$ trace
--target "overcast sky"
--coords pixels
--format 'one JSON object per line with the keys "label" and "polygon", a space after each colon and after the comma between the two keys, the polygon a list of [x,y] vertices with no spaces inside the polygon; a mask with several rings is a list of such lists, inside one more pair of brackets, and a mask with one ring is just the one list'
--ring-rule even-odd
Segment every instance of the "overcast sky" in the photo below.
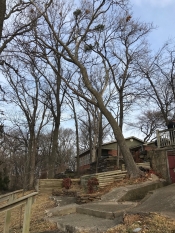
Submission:
{"label": "overcast sky", "polygon": [[133,12],[135,17],[140,19],[141,21],[148,22],[152,22],[157,28],[151,33],[149,37],[149,41],[152,45],[152,49],[157,49],[161,47],[165,41],[166,41],[171,38],[171,39],[175,38],[175,0],[131,0],[131,4],[133,5]]}

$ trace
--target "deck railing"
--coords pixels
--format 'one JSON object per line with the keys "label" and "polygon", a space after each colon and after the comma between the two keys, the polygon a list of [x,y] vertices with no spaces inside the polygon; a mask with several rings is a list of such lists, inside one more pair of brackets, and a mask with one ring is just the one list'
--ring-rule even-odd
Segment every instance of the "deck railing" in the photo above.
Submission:
{"label": "deck railing", "polygon": [[22,233],[29,233],[30,221],[31,212],[31,208],[33,203],[34,198],[38,193],[39,192],[34,192],[24,196],[17,198],[17,195],[15,195],[24,190],[19,190],[14,192],[0,196],[0,202],[2,202],[7,201],[8,203],[4,205],[0,206],[0,213],[2,212],[6,212],[4,227],[4,233],[9,233],[10,229],[9,230],[11,215],[11,210],[21,205],[25,205],[24,216],[23,224],[23,228]]}
{"label": "deck railing", "polygon": [[157,141],[157,146],[158,148],[171,146],[174,145],[175,145],[175,128],[171,129],[169,129],[158,131],[158,130],[156,131]]}

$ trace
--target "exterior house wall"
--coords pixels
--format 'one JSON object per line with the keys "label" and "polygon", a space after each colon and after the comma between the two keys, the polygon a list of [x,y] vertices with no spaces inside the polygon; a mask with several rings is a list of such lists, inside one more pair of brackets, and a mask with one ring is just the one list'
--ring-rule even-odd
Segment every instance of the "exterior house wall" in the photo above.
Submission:
{"label": "exterior house wall", "polygon": [[156,149],[157,147],[153,145],[146,145],[145,147],[144,145],[144,150],[150,151]]}
{"label": "exterior house wall", "polygon": [[108,150],[116,148],[117,150],[117,143],[115,142],[111,143],[102,145],[102,149],[110,149]]}
{"label": "exterior house wall", "polygon": [[126,143],[129,148],[131,148],[143,145],[143,142],[141,141],[136,140],[131,138],[132,139],[126,139]]}
{"label": "exterior house wall", "polygon": [[154,171],[162,176],[162,178],[169,182],[171,182],[169,175],[169,167],[167,159],[167,148],[162,148],[160,149],[156,149],[148,152],[148,156],[150,159],[151,166]]}
{"label": "exterior house wall", "polygon": [[113,156],[117,156],[117,150],[116,150],[112,149],[114,150],[110,150],[109,149],[108,154]]}
{"label": "exterior house wall", "polygon": [[90,154],[88,151],[86,155],[85,153],[84,155],[80,157],[80,162],[79,160],[80,164],[79,168],[80,172],[81,172],[90,168]]}
{"label": "exterior house wall", "polygon": [[80,169],[79,167],[80,172],[87,170],[90,168],[90,164],[85,165],[80,166]]}

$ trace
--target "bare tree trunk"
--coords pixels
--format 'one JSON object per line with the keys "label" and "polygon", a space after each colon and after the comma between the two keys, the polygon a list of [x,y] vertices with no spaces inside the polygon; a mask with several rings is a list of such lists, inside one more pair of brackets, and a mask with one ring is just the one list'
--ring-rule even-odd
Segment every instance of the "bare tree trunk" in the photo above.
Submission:
{"label": "bare tree trunk", "polygon": [[48,177],[49,179],[53,179],[55,174],[55,162],[57,154],[58,148],[58,138],[59,126],[57,125],[55,125],[55,127],[52,134],[53,134],[52,143],[52,148],[51,153],[49,158],[48,156]]}
{"label": "bare tree trunk", "polygon": [[123,91],[120,90],[119,95],[120,104],[119,111],[119,126],[122,132],[123,124],[123,117],[124,113],[122,112],[124,112],[123,107],[123,101],[124,103],[123,98]]}
{"label": "bare tree trunk", "polygon": [[32,138],[29,138],[28,149],[27,154],[27,158],[26,173],[26,180],[25,189],[28,190],[29,188],[29,184],[31,169],[31,161],[32,147]]}
{"label": "bare tree trunk", "polygon": [[79,159],[79,153],[80,155],[79,148],[79,134],[78,125],[78,121],[76,112],[75,107],[73,100],[72,101],[72,106],[74,117],[75,122],[76,134],[76,143],[77,157],[77,174],[79,177],[79,166],[80,168]]}
{"label": "bare tree trunk", "polygon": [[92,135],[92,131],[91,122],[90,113],[87,105],[88,122],[89,122],[88,128],[89,134],[89,140],[90,154],[90,163],[92,163],[93,159],[93,150]]}
{"label": "bare tree trunk", "polygon": [[[48,178],[52,179],[53,177],[54,179],[55,171],[55,165],[56,157],[60,155],[57,154],[58,150],[58,136],[60,124],[61,108],[61,106],[63,99],[62,100],[61,102],[60,98],[60,94],[61,80],[61,65],[60,56],[56,56],[55,61],[56,59],[57,69],[57,70],[55,74],[56,78],[56,88],[54,92],[54,94],[56,101],[56,110],[52,104],[51,109],[53,115],[55,127],[53,131],[52,149],[50,158],[49,159],[49,163]],[[64,94],[63,93],[63,97],[61,97],[64,98]]]}
{"label": "bare tree trunk", "polygon": [[120,128],[117,123],[115,119],[112,115],[103,105],[103,103],[101,104],[100,102],[100,108],[105,116],[108,120],[112,128],[116,139],[119,145],[121,153],[122,153],[126,166],[128,173],[131,177],[138,177],[140,174],[141,176],[141,171],[138,169],[130,152],[127,146],[124,138]]}
{"label": "bare tree trunk", "polygon": [[102,123],[102,113],[101,112],[97,115],[99,115],[99,120],[98,125],[99,125],[98,140],[98,150],[96,162],[96,174],[98,172],[99,158],[101,157],[102,145],[102,138],[103,134]]}
{"label": "bare tree trunk", "polygon": [[0,41],[2,36],[3,24],[4,20],[6,11],[6,0],[1,0],[0,3]]}
{"label": "bare tree trunk", "polygon": [[34,188],[35,172],[35,166],[36,156],[37,148],[37,144],[35,139],[33,139],[32,148],[32,152],[30,158],[30,167],[29,182],[29,189],[33,189]]}

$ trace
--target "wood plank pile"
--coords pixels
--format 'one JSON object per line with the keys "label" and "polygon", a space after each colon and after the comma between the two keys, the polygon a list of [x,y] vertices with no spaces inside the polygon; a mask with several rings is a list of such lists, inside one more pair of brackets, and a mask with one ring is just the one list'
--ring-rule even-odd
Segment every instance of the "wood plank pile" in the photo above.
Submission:
{"label": "wood plank pile", "polygon": [[114,171],[99,173],[96,174],[96,178],[98,179],[99,183],[99,187],[101,187],[101,188],[111,184],[114,182],[118,180],[121,180],[125,178],[127,173],[127,171],[116,170]]}
{"label": "wood plank pile", "polygon": [[89,175],[82,176],[81,179],[81,184],[86,190],[88,181],[91,177],[94,177],[98,179],[99,183],[99,185],[97,186],[101,188],[111,184],[116,181],[119,180],[121,180],[125,178],[127,174],[127,171],[118,170],[112,171],[107,172],[97,173]]}
{"label": "wood plank pile", "polygon": [[151,169],[150,162],[146,162],[142,163],[136,163],[136,165],[140,168],[148,169],[149,171]]}

